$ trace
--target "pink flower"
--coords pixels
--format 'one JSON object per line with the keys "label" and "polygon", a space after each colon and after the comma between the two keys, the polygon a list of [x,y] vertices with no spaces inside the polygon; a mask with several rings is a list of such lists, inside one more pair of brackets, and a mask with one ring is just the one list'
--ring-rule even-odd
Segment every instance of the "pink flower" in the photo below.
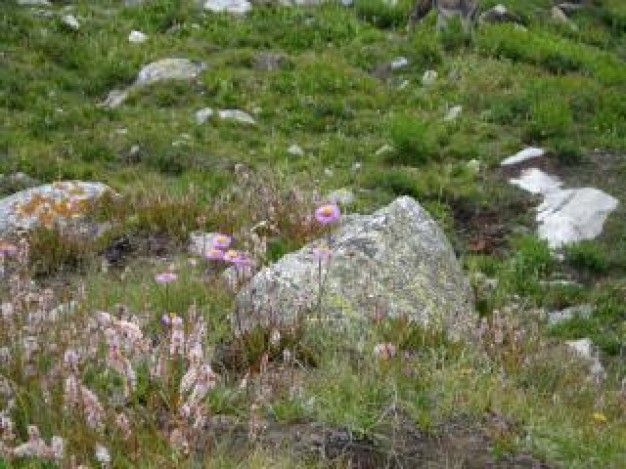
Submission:
{"label": "pink flower", "polygon": [[0,257],[8,257],[12,256],[16,254],[18,249],[16,246],[6,242],[2,241],[0,241]]}
{"label": "pink flower", "polygon": [[374,348],[374,353],[379,359],[384,360],[389,360],[393,358],[396,354],[396,345],[389,343],[383,343],[377,344]]}
{"label": "pink flower", "polygon": [[339,207],[335,204],[325,204],[318,208],[315,212],[315,217],[319,223],[323,225],[327,225],[331,224],[335,222],[340,218],[341,214]]}
{"label": "pink flower", "polygon": [[231,263],[241,255],[239,251],[233,250],[229,250],[224,253],[223,260],[227,262],[231,262]]}
{"label": "pink flower", "polygon": [[177,274],[176,274],[172,272],[165,272],[155,276],[155,281],[160,284],[167,284],[173,282],[177,280]]}
{"label": "pink flower", "polygon": [[212,244],[213,248],[220,250],[223,250],[228,249],[231,244],[232,240],[233,239],[229,236],[224,234],[217,234],[213,239]]}
{"label": "pink flower", "polygon": [[213,261],[219,261],[224,260],[224,258],[225,254],[223,250],[217,248],[213,248],[209,250],[205,253],[206,260],[207,259]]}

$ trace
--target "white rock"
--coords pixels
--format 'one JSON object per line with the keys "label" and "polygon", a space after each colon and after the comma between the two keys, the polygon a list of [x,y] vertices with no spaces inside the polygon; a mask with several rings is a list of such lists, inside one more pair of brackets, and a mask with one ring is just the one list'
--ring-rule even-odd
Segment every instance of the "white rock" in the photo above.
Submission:
{"label": "white rock", "polygon": [[494,11],[500,15],[504,15],[508,12],[507,8],[503,5],[502,4],[498,4],[493,8],[493,12]]}
{"label": "white rock", "polygon": [[199,126],[205,123],[211,118],[212,118],[215,113],[213,109],[212,109],[208,107],[196,111],[195,116],[196,122]]}
{"label": "white rock", "polygon": [[481,168],[481,164],[480,160],[476,159],[472,159],[466,163],[466,166],[471,173],[475,175],[479,173]]}
{"label": "white rock", "polygon": [[540,238],[547,240],[550,247],[557,248],[567,244],[575,243],[580,241],[593,239],[601,234],[605,220],[618,206],[618,200],[596,188],[582,188],[578,189],[555,190],[544,195],[544,200],[538,208],[537,220],[540,224],[538,232]]}
{"label": "white rock", "polygon": [[589,338],[577,339],[579,340],[567,341],[565,342],[568,347],[577,354],[581,357],[592,360],[594,356],[593,351],[594,347],[592,342]]}
{"label": "white rock", "polygon": [[455,105],[449,109],[445,117],[444,116],[444,121],[453,121],[457,119],[460,115],[462,113],[462,109],[463,109],[461,105]]}
{"label": "white rock", "polygon": [[148,38],[149,37],[145,34],[139,31],[133,30],[129,35],[128,40],[129,42],[134,43],[141,43],[145,42]]}
{"label": "white rock", "polygon": [[594,309],[593,305],[584,304],[570,307],[559,311],[554,311],[548,314],[548,324],[552,326],[568,321],[574,318],[579,318],[586,319],[590,318],[593,314],[595,309]]}
{"label": "white rock", "polygon": [[142,68],[138,74],[135,82],[135,86],[146,86],[158,82],[168,80],[188,80],[196,78],[201,72],[205,70],[206,65],[202,63],[197,63],[185,58],[166,58],[151,63]]}
{"label": "white rock", "polygon": [[204,3],[204,9],[217,13],[225,12],[237,15],[244,15],[251,11],[252,7],[252,4],[246,0],[209,0]]}
{"label": "white rock", "polygon": [[219,110],[218,113],[220,119],[225,120],[234,120],[243,123],[251,125],[256,125],[256,120],[251,116],[247,113],[243,111],[235,109],[226,109],[224,110]]}
{"label": "white rock", "polygon": [[562,183],[557,177],[549,175],[535,167],[522,171],[520,179],[510,179],[511,183],[529,192],[542,195],[543,200],[537,209],[536,219],[539,224],[538,234],[540,238],[547,240],[550,247],[557,248],[563,245],[596,238],[602,231],[603,225],[608,215],[617,208],[619,201],[613,197],[596,188],[562,189]]}
{"label": "white rock", "polygon": [[423,74],[422,81],[422,85],[425,86],[431,86],[435,84],[438,77],[438,75],[436,71],[432,70],[428,70]]}
{"label": "white rock", "polygon": [[395,59],[390,63],[390,67],[392,71],[394,71],[399,70],[408,66],[409,62],[407,58],[403,57],[400,57]]}
{"label": "white rock", "polygon": [[394,149],[393,147],[387,144],[385,144],[379,148],[375,153],[375,156],[380,156],[384,155],[393,151]]}
{"label": "white rock", "polygon": [[348,206],[354,203],[355,196],[353,192],[346,188],[341,188],[329,193],[326,197],[326,201],[342,206]]}
{"label": "white rock", "polygon": [[190,240],[188,248],[188,253],[191,255],[200,256],[200,257],[204,256],[207,251],[213,247],[214,241],[219,234],[218,233],[194,232],[190,234]]}
{"label": "white rock", "polygon": [[67,26],[74,30],[79,30],[80,28],[80,24],[74,15],[69,14],[62,17],[62,22]]}
{"label": "white rock", "polygon": [[298,145],[297,144],[293,144],[287,149],[287,153],[293,156],[304,156],[305,154],[304,150]]}
{"label": "white rock", "polygon": [[533,147],[528,147],[513,155],[508,157],[501,162],[501,166],[508,166],[517,164],[522,162],[541,157],[545,155],[545,150],[541,148]]}
{"label": "white rock", "polygon": [[546,194],[560,188],[563,184],[561,180],[555,176],[552,176],[536,168],[529,168],[522,171],[520,177],[517,179],[510,179],[508,182],[534,194]]}
{"label": "white rock", "polygon": [[21,6],[52,6],[52,4],[47,0],[17,0],[17,4]]}
{"label": "white rock", "polygon": [[127,98],[130,90],[111,90],[108,95],[106,99],[98,105],[105,107],[112,108],[116,108],[123,104]]}

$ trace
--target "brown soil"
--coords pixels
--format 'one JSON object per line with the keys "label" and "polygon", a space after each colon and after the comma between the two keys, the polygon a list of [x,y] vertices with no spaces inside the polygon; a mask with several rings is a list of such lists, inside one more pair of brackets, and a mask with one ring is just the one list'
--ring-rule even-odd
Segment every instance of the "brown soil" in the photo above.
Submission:
{"label": "brown soil", "polygon": [[243,453],[244,448],[252,449],[256,443],[267,450],[283,451],[308,461],[321,461],[325,466],[355,469],[402,468],[529,469],[548,469],[553,467],[525,453],[507,454],[496,457],[496,440],[507,440],[517,429],[500,415],[492,414],[477,422],[467,418],[457,418],[448,421],[429,432],[422,431],[406,413],[399,409],[391,408],[370,436],[356,434],[346,429],[325,427],[316,423],[282,424],[265,420],[263,428],[255,443],[249,442],[247,425],[234,418],[216,415],[209,423],[203,441],[198,442],[198,450],[202,453],[215,444],[239,454]]}

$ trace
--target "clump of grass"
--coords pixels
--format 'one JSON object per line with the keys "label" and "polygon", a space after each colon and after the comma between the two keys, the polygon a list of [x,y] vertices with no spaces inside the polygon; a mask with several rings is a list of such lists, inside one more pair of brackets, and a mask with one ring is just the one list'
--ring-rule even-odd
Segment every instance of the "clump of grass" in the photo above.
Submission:
{"label": "clump of grass", "polygon": [[605,251],[596,242],[590,241],[581,241],[581,242],[566,246],[564,250],[565,258],[566,263],[573,267],[592,273],[599,274],[606,272],[608,268],[608,260]]}
{"label": "clump of grass", "polygon": [[420,121],[410,116],[397,116],[389,123],[389,133],[394,147],[394,151],[389,153],[385,159],[387,163],[414,166],[425,164],[439,157],[439,150],[437,142],[439,131],[434,125],[424,121]]}

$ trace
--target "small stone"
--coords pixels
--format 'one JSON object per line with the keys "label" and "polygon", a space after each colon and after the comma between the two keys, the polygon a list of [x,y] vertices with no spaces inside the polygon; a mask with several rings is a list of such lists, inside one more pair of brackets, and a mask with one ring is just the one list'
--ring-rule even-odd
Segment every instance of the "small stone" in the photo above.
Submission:
{"label": "small stone", "polygon": [[431,86],[435,84],[438,76],[437,72],[433,70],[428,70],[423,74],[422,81],[422,85],[427,87]]}
{"label": "small stone", "polygon": [[139,31],[134,30],[129,34],[128,41],[132,43],[136,43],[136,44],[145,42],[148,38],[149,37],[145,34]]}
{"label": "small stone", "polygon": [[466,167],[472,174],[476,175],[480,173],[481,165],[480,160],[476,159],[472,159],[466,163]]}
{"label": "small stone", "polygon": [[128,96],[129,92],[128,90],[111,90],[106,99],[102,103],[98,104],[103,107],[111,108],[111,109],[119,107],[120,105],[124,103]]}
{"label": "small stone", "polygon": [[62,20],[63,24],[76,31],[80,29],[80,24],[74,15],[69,14],[64,16],[63,15]]}
{"label": "small stone", "polygon": [[330,203],[333,203],[342,206],[348,206],[354,204],[355,197],[353,192],[346,188],[340,188],[330,193],[326,196],[326,200]]}
{"label": "small stone", "polygon": [[204,3],[204,9],[216,13],[220,13],[224,12],[229,13],[236,15],[244,15],[250,12],[252,8],[252,4],[246,0],[209,0]]}
{"label": "small stone", "polygon": [[390,153],[394,151],[394,148],[391,146],[387,144],[386,144],[381,147],[375,152],[375,156],[382,156],[386,154]]}
{"label": "small stone", "polygon": [[287,153],[293,156],[296,156],[301,157],[305,155],[304,151],[300,146],[296,144],[293,144],[288,148]]}
{"label": "small stone", "polygon": [[462,112],[463,107],[459,105],[455,105],[449,109],[445,117],[444,116],[444,121],[453,121],[455,120],[459,117]]}
{"label": "small stone", "polygon": [[51,2],[47,0],[17,0],[17,4],[21,6],[52,6]]}
{"label": "small stone", "polygon": [[591,340],[587,338],[577,340],[569,341],[565,342],[568,347],[573,351],[580,356],[584,358],[591,359],[593,358],[593,344]]}
{"label": "small stone", "polygon": [[220,119],[225,120],[234,120],[243,123],[251,125],[256,125],[256,120],[251,116],[247,113],[243,111],[235,109],[227,109],[223,110],[219,110],[218,113]]}
{"label": "small stone", "polygon": [[541,157],[545,155],[545,150],[541,148],[535,147],[528,147],[511,156],[510,156],[503,160],[500,164],[502,166],[508,166],[518,164],[529,160],[534,159]]}
{"label": "small stone", "polygon": [[405,68],[409,65],[409,62],[407,58],[403,57],[399,57],[390,63],[390,67],[392,71],[396,71]]}
{"label": "small stone", "polygon": [[213,109],[212,109],[208,107],[196,111],[195,116],[196,124],[201,125],[205,123],[214,116],[215,113]]}
{"label": "small stone", "polygon": [[575,318],[579,318],[586,319],[590,318],[594,314],[595,309],[592,305],[584,305],[580,305],[574,306],[558,311],[554,311],[548,314],[548,324],[552,326],[566,322]]}

